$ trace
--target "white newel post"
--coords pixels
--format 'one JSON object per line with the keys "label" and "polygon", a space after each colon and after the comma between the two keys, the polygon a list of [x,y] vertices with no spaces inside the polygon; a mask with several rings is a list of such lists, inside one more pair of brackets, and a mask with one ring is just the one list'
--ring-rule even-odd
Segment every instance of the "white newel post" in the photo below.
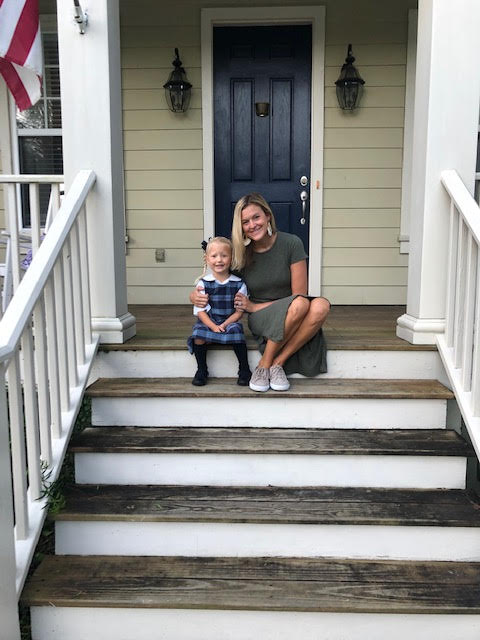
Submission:
{"label": "white newel post", "polygon": [[445,320],[446,264],[449,201],[440,181],[441,170],[456,169],[467,187],[473,194],[480,95],[480,74],[475,71],[476,62],[480,59],[480,2],[476,0],[418,0],[418,28],[413,145],[409,265],[408,278],[407,313],[397,320],[397,335],[415,344],[435,343],[435,333],[444,332]]}
{"label": "white newel post", "polygon": [[82,36],[74,20],[73,1],[61,0],[57,3],[62,112],[64,169],[67,190],[80,169],[92,169],[98,178],[88,201],[87,219],[88,225],[88,246],[91,272],[92,328],[101,335],[101,343],[121,343],[136,334],[135,319],[127,308],[125,251],[123,154],[119,6],[118,0],[98,0],[81,4],[88,14],[88,24]]}
{"label": "white newel post", "polygon": [[0,367],[0,516],[0,640],[20,640],[20,631],[18,613],[16,587],[16,571],[13,508],[12,481],[7,404],[5,389],[5,368],[3,363]]}

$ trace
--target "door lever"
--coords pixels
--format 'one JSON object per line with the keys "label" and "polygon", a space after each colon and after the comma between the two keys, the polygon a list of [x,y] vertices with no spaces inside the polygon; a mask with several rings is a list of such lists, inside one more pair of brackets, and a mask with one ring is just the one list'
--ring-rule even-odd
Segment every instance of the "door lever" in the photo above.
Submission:
{"label": "door lever", "polygon": [[302,203],[302,216],[300,220],[300,224],[305,225],[306,221],[305,215],[306,213],[306,203],[308,199],[308,192],[304,189],[300,194],[300,199]]}

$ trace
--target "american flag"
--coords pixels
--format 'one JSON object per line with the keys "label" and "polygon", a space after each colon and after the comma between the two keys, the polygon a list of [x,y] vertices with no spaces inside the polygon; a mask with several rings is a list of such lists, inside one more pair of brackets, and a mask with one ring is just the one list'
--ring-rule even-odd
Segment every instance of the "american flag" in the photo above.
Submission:
{"label": "american flag", "polygon": [[0,72],[12,94],[19,109],[23,110],[28,108],[37,102],[41,95],[42,77],[42,51],[39,18],[38,0],[0,0]]}

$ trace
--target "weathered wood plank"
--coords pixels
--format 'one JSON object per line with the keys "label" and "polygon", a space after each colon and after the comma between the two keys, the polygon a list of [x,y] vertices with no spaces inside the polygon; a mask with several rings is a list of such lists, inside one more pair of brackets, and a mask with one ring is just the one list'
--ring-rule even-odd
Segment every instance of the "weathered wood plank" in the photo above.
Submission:
{"label": "weathered wood plank", "polygon": [[[291,390],[280,393],[271,392],[255,397],[298,398],[326,398],[423,399],[453,399],[453,393],[437,380],[347,379],[291,379]],[[253,397],[250,389],[240,387],[220,379],[211,379],[206,387],[192,387],[190,378],[101,378],[87,389],[87,394],[92,397]]]}
{"label": "weathered wood plank", "polygon": [[211,428],[91,427],[74,436],[69,449],[74,452],[151,453],[274,453],[336,455],[340,454],[357,455],[425,455],[474,456],[473,448],[455,431],[446,429],[424,430],[396,430],[394,438],[387,430],[309,429],[242,428]]}
{"label": "weathered wood plank", "polygon": [[219,488],[212,493],[210,487],[199,487],[196,492],[191,492],[191,487],[180,487],[175,496],[164,499],[157,486],[120,486],[114,485],[74,487],[66,493],[66,508],[54,517],[58,520],[79,521],[203,522],[283,524],[410,526],[445,526],[480,527],[480,506],[473,496],[455,489],[453,500],[446,503],[441,500],[450,490],[410,490],[358,488],[354,496],[343,488],[311,488],[306,493],[304,489],[274,488],[267,492],[261,492],[252,487]]}
{"label": "weathered wood plank", "polygon": [[[392,306],[351,306],[334,305],[331,310],[324,328],[329,350],[343,349],[394,350],[436,350],[435,345],[413,345],[395,336],[396,319],[405,312],[405,307],[400,305]],[[137,335],[125,343],[117,345],[102,345],[102,350],[129,350],[186,349],[186,338],[190,333],[193,322],[192,309],[190,305],[167,304],[162,305],[148,304],[129,305],[129,309],[137,319]],[[172,251],[181,253],[180,259],[185,261],[184,252],[198,253],[198,258],[187,260],[188,266],[197,266],[201,264],[201,250],[176,250],[167,250],[167,258]],[[256,344],[253,340],[244,321],[249,347],[256,350]],[[151,266],[144,259],[137,266]],[[131,256],[140,251],[147,251],[130,249]],[[357,267],[362,263],[355,259],[352,264]],[[154,257],[154,252],[150,249],[150,255]],[[354,253],[356,249],[349,249]]]}
{"label": "weathered wood plank", "polygon": [[230,609],[302,611],[330,611],[410,613],[480,613],[480,563],[412,562],[308,559],[210,559],[97,557],[47,557],[27,585],[22,598],[24,604],[36,606],[57,606]]}

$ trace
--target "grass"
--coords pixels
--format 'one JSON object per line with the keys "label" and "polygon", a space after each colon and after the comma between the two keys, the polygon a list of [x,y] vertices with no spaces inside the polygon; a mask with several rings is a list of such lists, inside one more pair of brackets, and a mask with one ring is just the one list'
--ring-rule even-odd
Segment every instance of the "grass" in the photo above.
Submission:
{"label": "grass", "polygon": [[[55,534],[54,521],[51,516],[57,514],[65,505],[65,491],[74,484],[74,461],[73,454],[67,451],[60,473],[56,481],[49,485],[45,484],[42,496],[47,496],[48,500],[47,506],[48,512],[40,537],[35,550],[27,578],[28,579],[39,565],[45,556],[55,554]],[[72,433],[77,433],[91,425],[91,402],[89,398],[84,398]],[[21,640],[31,640],[30,612],[29,607],[19,604],[19,611],[21,634]],[[48,482],[48,473],[43,478]]]}

